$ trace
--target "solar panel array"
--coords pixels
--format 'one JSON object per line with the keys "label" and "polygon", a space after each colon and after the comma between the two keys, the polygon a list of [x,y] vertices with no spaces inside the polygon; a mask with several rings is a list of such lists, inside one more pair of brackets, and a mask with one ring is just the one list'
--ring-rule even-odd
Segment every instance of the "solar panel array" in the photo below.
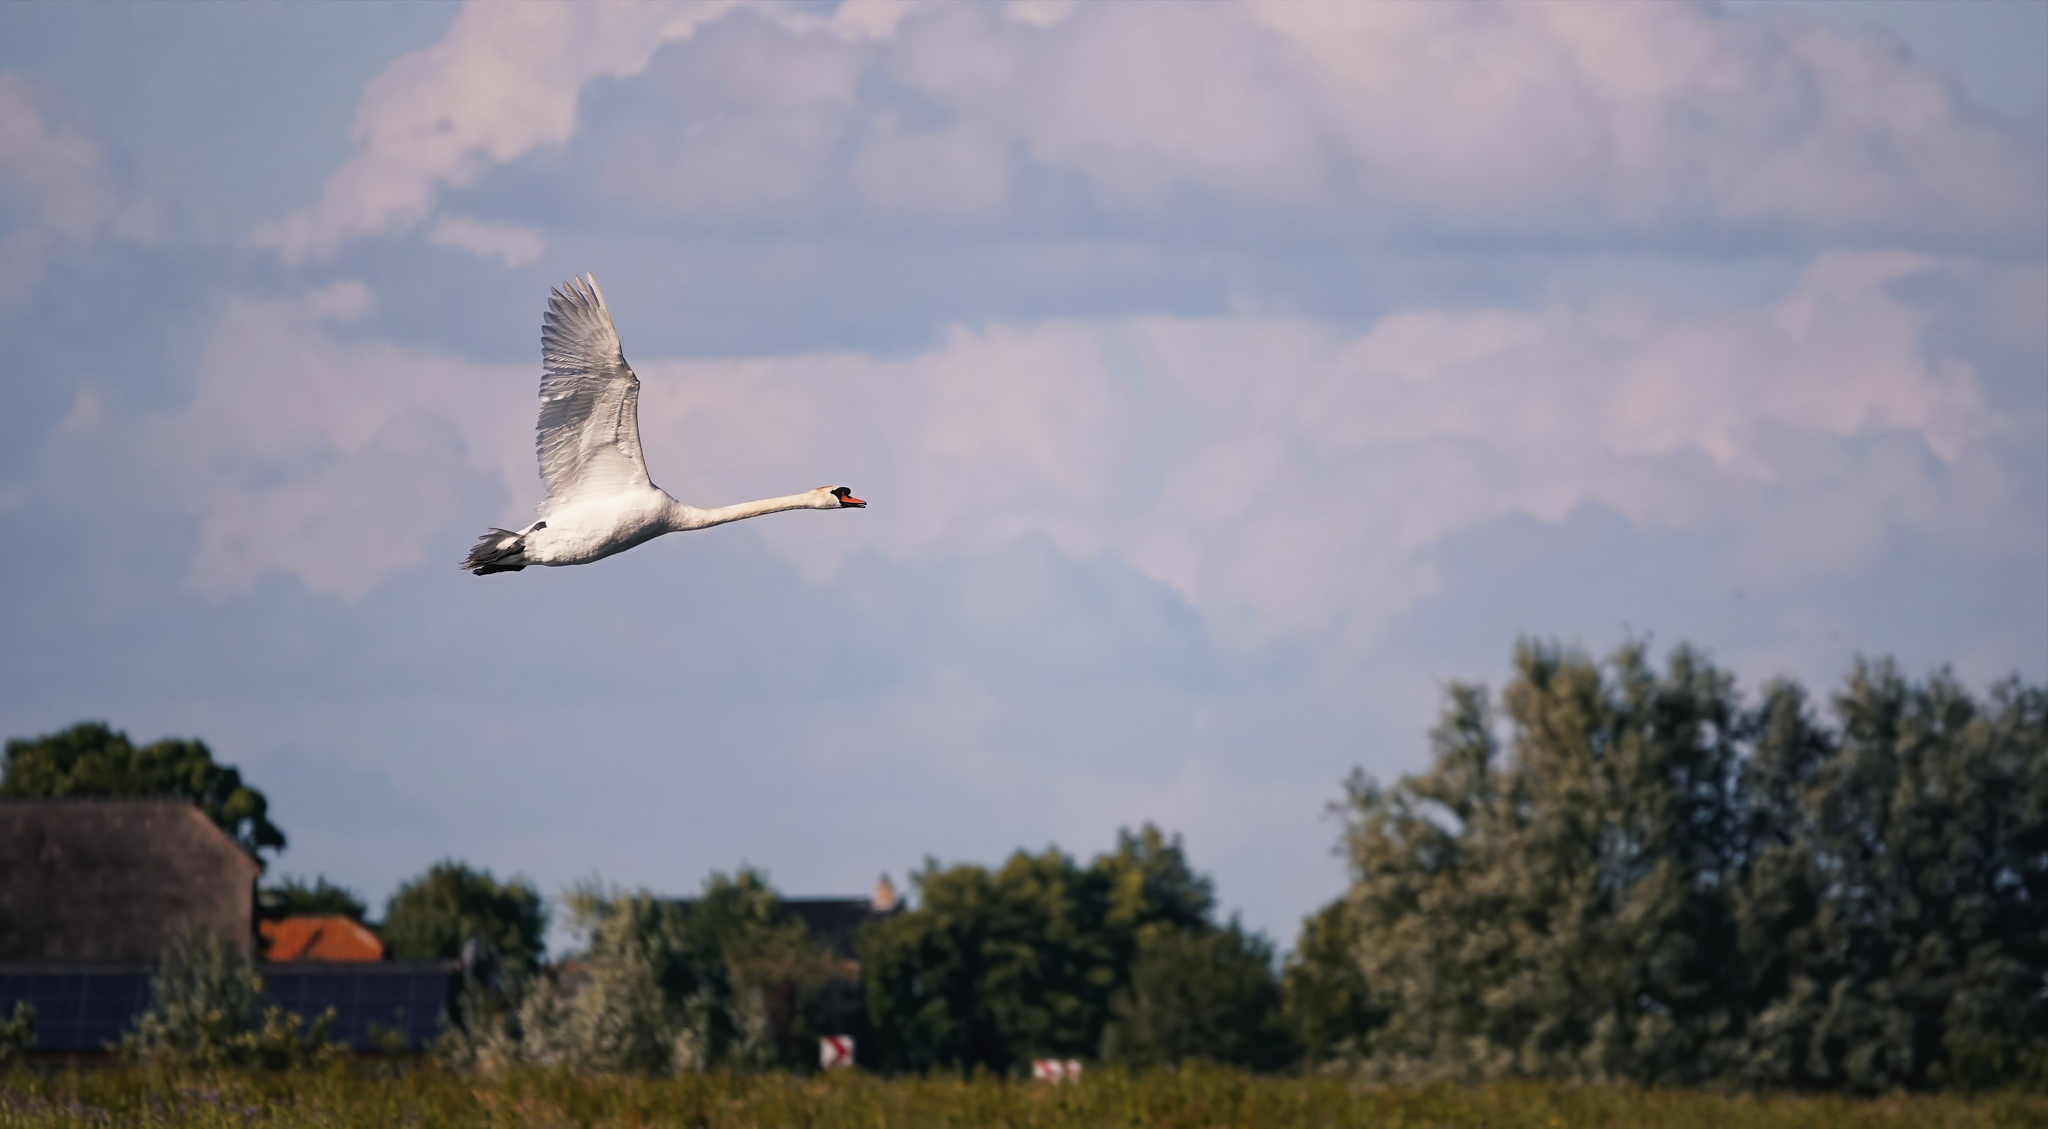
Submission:
{"label": "solar panel array", "polygon": [[266,992],[280,1007],[306,1017],[309,1022],[333,1006],[337,1019],[329,1035],[333,1040],[361,1049],[377,1046],[374,1036],[379,1032],[403,1034],[407,1047],[420,1048],[440,1034],[443,1014],[449,1011],[456,974],[439,962],[372,964],[302,962],[264,966],[262,973]]}
{"label": "solar panel array", "polygon": [[[260,973],[271,1001],[311,1022],[331,1006],[337,1011],[331,1039],[359,1049],[377,1049],[379,1032],[400,1034],[408,1047],[418,1049],[439,1035],[458,977],[452,962],[320,963],[261,965]],[[32,965],[0,965],[0,1020],[13,1014],[18,1001],[35,1007],[35,1052],[96,1052],[113,1048],[150,1005],[150,969],[139,967]]]}
{"label": "solar panel array", "polygon": [[109,970],[74,967],[28,969],[18,965],[0,968],[0,1018],[13,1016],[18,1002],[25,1002],[36,1009],[34,1050],[97,1051],[116,1045],[123,1034],[133,1029],[134,1020],[147,1008],[150,998],[148,969]]}

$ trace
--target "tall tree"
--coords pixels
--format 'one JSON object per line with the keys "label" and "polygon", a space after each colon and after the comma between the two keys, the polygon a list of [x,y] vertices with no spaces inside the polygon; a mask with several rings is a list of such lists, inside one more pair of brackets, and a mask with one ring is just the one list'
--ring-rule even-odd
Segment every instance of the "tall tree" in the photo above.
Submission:
{"label": "tall tree", "polygon": [[443,860],[423,874],[401,885],[388,901],[380,931],[394,958],[452,959],[462,956],[465,942],[474,939],[488,946],[498,959],[529,971],[539,965],[548,917],[543,898],[531,884],[516,878],[501,883],[487,870],[478,870],[453,860]]}
{"label": "tall tree", "polygon": [[1363,777],[1353,780],[1351,841],[1364,975],[1390,1018],[1371,1038],[1381,1063],[1403,1073],[1487,1076],[1521,1072],[1683,1084],[1710,1073],[1735,971],[1723,883],[1738,823],[1733,784],[1741,717],[1731,680],[1685,647],[1673,652],[1663,676],[1651,670],[1641,645],[1625,646],[1604,664],[1554,645],[1524,642],[1515,653],[1517,676],[1503,696],[1514,755],[1502,760],[1491,701],[1480,687],[1456,686],[1433,738],[1437,755],[1432,769],[1384,791]]}
{"label": "tall tree", "polygon": [[640,891],[608,891],[592,883],[578,888],[567,899],[574,928],[587,942],[577,961],[580,981],[562,993],[543,986],[527,994],[517,1038],[521,1053],[538,1061],[598,1070],[656,1073],[714,1067],[749,1069],[814,1065],[818,1033],[810,1007],[834,971],[829,953],[790,912],[761,873],[744,869],[736,875],[712,874],[701,897],[686,903]]}
{"label": "tall tree", "polygon": [[814,1065],[818,1036],[825,1034],[818,1013],[821,997],[838,973],[828,949],[787,908],[763,872],[744,867],[731,876],[715,871],[706,881],[701,895],[690,904],[685,920],[686,937],[696,973],[703,1061],[746,1067]]}
{"label": "tall tree", "polygon": [[167,738],[137,748],[125,734],[99,722],[84,722],[62,731],[34,738],[11,739],[6,743],[4,771],[0,771],[0,796],[31,798],[95,797],[169,797],[191,801],[261,863],[263,850],[282,851],[287,843],[283,831],[270,821],[265,795],[245,783],[235,766],[216,764],[209,748],[201,741]]}
{"label": "tall tree", "polygon": [[1282,1067],[1294,1058],[1295,1046],[1283,1020],[1280,985],[1275,975],[1273,947],[1259,935],[1246,932],[1235,919],[1222,928],[1181,929],[1152,926],[1141,930],[1127,983],[1111,997],[1111,1018],[1103,1031],[1102,1058],[1141,1067],[1176,1065],[1192,1059],[1268,1070]]}
{"label": "tall tree", "polygon": [[2027,1053],[2048,1044],[2048,1011],[2042,996],[2048,958],[2048,692],[2008,680],[1979,703],[1944,672],[1916,685],[1885,662],[1859,662],[1832,703],[1840,728],[1832,733],[1812,722],[1795,687],[1772,687],[1747,783],[1758,839],[1740,893],[1745,952],[1754,971],[1758,1014],[1748,1033],[1742,1072],[1759,1082],[1873,1091],[1945,1081],[1987,1084],[2027,1067]]}
{"label": "tall tree", "polygon": [[[1169,1015],[1129,993],[1134,968],[1154,949],[1152,985],[1165,992],[1168,979],[1192,967],[1170,937],[1217,933],[1210,882],[1190,867],[1179,841],[1148,825],[1137,832],[1120,832],[1116,846],[1082,866],[1057,849],[1016,853],[997,871],[968,864],[942,868],[934,861],[912,877],[919,892],[918,908],[872,925],[862,936],[861,949],[871,1020],[883,1045],[882,1061],[901,1069],[981,1066],[1000,1071],[1035,1057],[1091,1057],[1100,1051],[1119,998],[1132,1015]],[[1270,949],[1240,932],[1227,956],[1259,955],[1271,980]],[[1153,1039],[1148,1046],[1179,1047]]]}
{"label": "tall tree", "polygon": [[1358,959],[1359,931],[1355,913],[1347,898],[1338,898],[1305,919],[1294,952],[1289,955],[1283,970],[1284,1015],[1293,1041],[1308,1065],[1363,1055],[1369,1033],[1385,1019],[1375,1008]]}
{"label": "tall tree", "polygon": [[1113,954],[1090,925],[1079,868],[1065,854],[1050,849],[1038,857],[1019,851],[997,873],[968,863],[941,869],[935,861],[911,877],[919,895],[917,908],[868,927],[859,940],[870,1015],[882,1044],[882,1060],[893,1068],[918,1070],[979,1065],[1000,1071],[1031,1055],[1089,1054],[1099,1027],[1090,1004],[1114,985]]}
{"label": "tall tree", "polygon": [[1745,710],[1728,677],[1682,646],[1657,673],[1634,644],[1601,663],[1552,644],[1522,643],[1501,716],[1483,688],[1452,687],[1429,770],[1385,788],[1360,775],[1349,786],[1356,958],[1373,1007],[1386,1016],[1367,1041],[1376,1070],[1413,1076],[1533,1074],[1665,1084],[1706,1081],[1870,1091],[1944,1083],[1989,1084],[2048,1066],[2048,999],[2048,691],[2007,681],[1980,701],[1943,673],[1913,684],[1889,662],[1859,663],[1829,705],[1835,724],[1821,722],[1796,684],[1771,683],[1756,710]]}

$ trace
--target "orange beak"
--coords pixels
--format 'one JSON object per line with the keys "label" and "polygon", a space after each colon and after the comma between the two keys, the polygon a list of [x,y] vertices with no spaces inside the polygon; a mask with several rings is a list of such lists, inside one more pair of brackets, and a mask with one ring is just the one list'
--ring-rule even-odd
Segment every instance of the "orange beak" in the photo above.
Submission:
{"label": "orange beak", "polygon": [[840,502],[841,508],[864,508],[868,504],[863,500],[853,496],[848,488],[842,487],[834,491]]}

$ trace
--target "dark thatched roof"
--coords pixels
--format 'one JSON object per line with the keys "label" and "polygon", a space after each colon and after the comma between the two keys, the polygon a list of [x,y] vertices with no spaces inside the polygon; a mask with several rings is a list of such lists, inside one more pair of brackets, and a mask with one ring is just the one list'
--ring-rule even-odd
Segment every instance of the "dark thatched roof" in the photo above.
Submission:
{"label": "dark thatched roof", "polygon": [[165,800],[34,800],[0,799],[0,961],[60,961],[68,963],[155,963],[178,928],[192,922],[245,945],[251,944],[257,862],[190,802]]}

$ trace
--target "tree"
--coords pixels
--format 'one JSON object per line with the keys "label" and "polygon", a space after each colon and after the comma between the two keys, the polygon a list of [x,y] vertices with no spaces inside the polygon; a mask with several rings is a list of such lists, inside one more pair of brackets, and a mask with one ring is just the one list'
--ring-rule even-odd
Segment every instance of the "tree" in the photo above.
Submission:
{"label": "tree", "polygon": [[1758,749],[1744,781],[1752,804],[1753,861],[1738,888],[1745,953],[1752,965],[1757,1011],[1743,1043],[1742,1072],[1756,1083],[1875,1091],[1934,1083],[1991,1084],[2039,1068],[2048,1037],[2043,968],[2048,968],[2048,718],[2048,692],[2007,680],[1979,703],[1942,671],[1919,685],[1905,680],[1891,662],[1858,662],[1831,705],[1841,725],[1832,733],[1810,718],[1798,688],[1781,683],[1767,691]]}
{"label": "tree", "polygon": [[349,888],[329,883],[323,874],[310,884],[299,878],[287,876],[275,884],[262,887],[258,894],[258,915],[267,919],[279,919],[284,917],[338,915],[362,922],[367,918],[368,906],[359,894]]}
{"label": "tree", "polygon": [[1490,697],[1478,687],[1454,686],[1437,729],[1433,768],[1384,791],[1361,775],[1349,786],[1353,820],[1349,836],[1364,978],[1388,1021],[1370,1036],[1376,1065],[1393,1074],[1483,1077],[1521,1073],[1681,1084],[1709,1075],[1737,970],[1723,884],[1737,822],[1732,787],[1741,717],[1731,680],[1686,647],[1674,651],[1662,677],[1651,670],[1641,645],[1626,645],[1604,664],[1553,645],[1525,642],[1516,649],[1517,677],[1504,694],[1514,756],[1503,761]]}
{"label": "tree", "polygon": [[704,1047],[705,1059],[749,1067],[807,1067],[814,1064],[818,1037],[826,1033],[820,1009],[839,972],[829,951],[785,906],[763,873],[744,867],[736,875],[711,874],[700,897],[690,904],[686,924],[704,992],[703,1009],[711,1021]]}
{"label": "tree", "polygon": [[190,801],[262,863],[262,850],[282,851],[286,845],[285,833],[268,819],[268,802],[262,793],[246,785],[236,767],[216,764],[208,747],[202,741],[168,738],[137,748],[125,734],[99,722],[83,722],[66,730],[30,739],[11,739],[6,743],[4,770],[0,770],[0,796],[30,798],[96,797],[171,797]]}
{"label": "tree", "polygon": [[452,959],[462,956],[465,942],[474,939],[488,947],[498,959],[527,972],[539,967],[548,916],[543,898],[531,884],[516,878],[500,883],[486,870],[475,870],[455,860],[444,860],[402,886],[389,898],[381,931],[392,956],[400,958]]}
{"label": "tree", "polygon": [[587,942],[570,976],[529,982],[516,1033],[468,1032],[468,1041],[485,1050],[511,1043],[516,1054],[538,1062],[595,1070],[652,1073],[712,1068],[804,1067],[815,1063],[817,1028],[812,1013],[820,992],[835,973],[829,953],[787,909],[761,873],[745,868],[733,877],[714,872],[699,899],[686,903],[640,891],[608,891],[592,882],[579,887],[567,898],[573,927]]}
{"label": "tree", "polygon": [[521,1015],[526,1055],[540,1062],[591,1070],[658,1073],[703,1065],[709,1051],[701,1008],[691,1006],[703,994],[705,970],[698,962],[681,905],[645,892],[608,894],[593,883],[577,888],[567,899],[573,928],[587,938],[581,982],[559,988],[536,982]]}
{"label": "tree", "polygon": [[1285,962],[1282,985],[1285,1017],[1291,1036],[1308,1065],[1361,1056],[1369,1033],[1385,1019],[1374,1007],[1358,958],[1360,938],[1354,912],[1347,899],[1339,898],[1305,919],[1294,951]]}
{"label": "tree", "polygon": [[984,1067],[1001,1072],[1036,1057],[1090,1057],[1100,1052],[1116,994],[1127,986],[1148,933],[1214,932],[1212,886],[1189,866],[1179,841],[1148,825],[1136,833],[1120,832],[1116,847],[1083,867],[1054,847],[1036,855],[1019,850],[996,872],[967,863],[943,868],[933,860],[911,878],[918,891],[918,908],[869,926],[860,942],[870,1016],[886,1066],[913,1070]]}
{"label": "tree", "polygon": [[1246,933],[1235,919],[1222,929],[1192,929],[1149,926],[1141,931],[1127,983],[1114,994],[1102,1042],[1102,1058],[1139,1067],[1177,1065],[1191,1059],[1271,1070],[1284,1065],[1294,1057],[1294,1046],[1282,1021],[1281,990],[1274,973],[1272,947],[1261,936]]}
{"label": "tree", "polygon": [[1358,774],[1348,788],[1354,951],[1371,1008],[1385,1016],[1366,1039],[1372,1070],[1413,1077],[1535,1075],[1679,1085],[1709,1081],[1867,1092],[1942,1084],[1988,1085],[2044,1073],[2048,1049],[2048,691],[2008,680],[1977,700],[1943,671],[1916,685],[1887,662],[1858,662],[1821,722],[1796,684],[1771,683],[1755,710],[1745,708],[1730,678],[1684,646],[1656,673],[1635,643],[1600,663],[1552,644],[1522,643],[1500,713],[1484,688],[1454,685],[1434,736],[1434,764],[1386,789]]}

